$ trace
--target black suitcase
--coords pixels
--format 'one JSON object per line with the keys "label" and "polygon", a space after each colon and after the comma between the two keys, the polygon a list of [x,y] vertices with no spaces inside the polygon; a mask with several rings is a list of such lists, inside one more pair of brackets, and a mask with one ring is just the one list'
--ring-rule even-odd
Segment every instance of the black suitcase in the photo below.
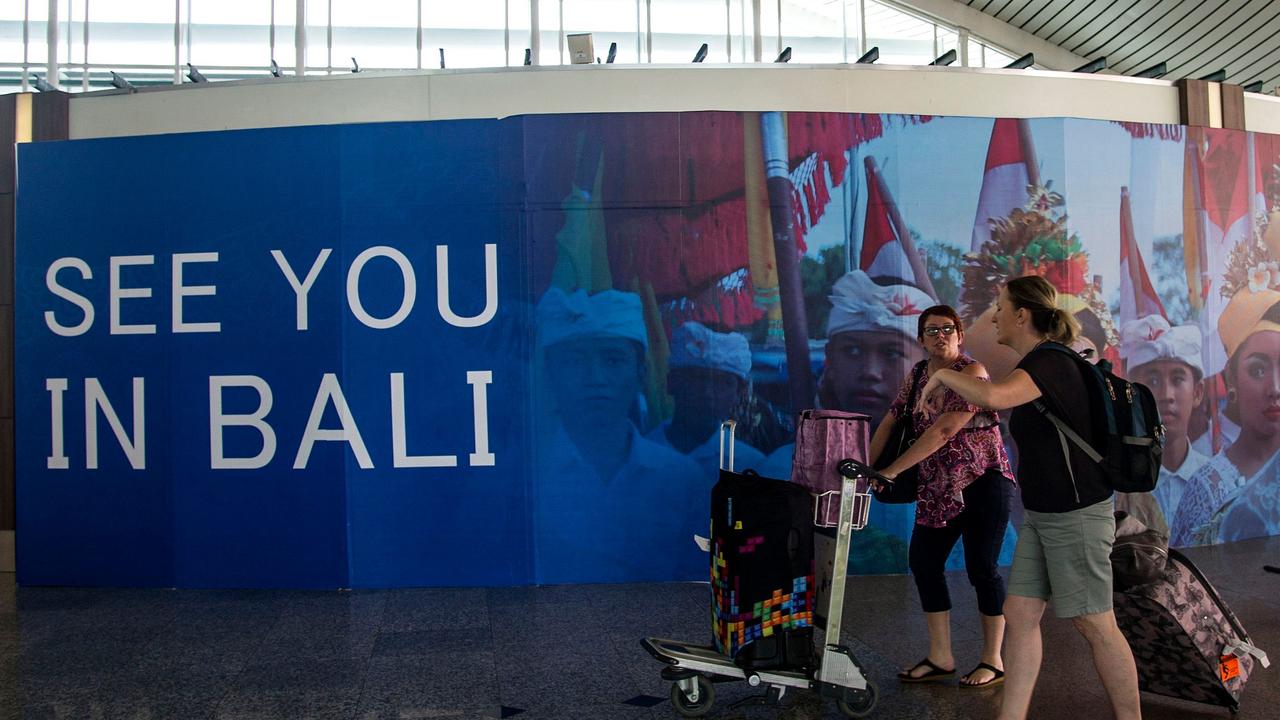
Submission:
{"label": "black suitcase", "polygon": [[814,506],[810,491],[798,485],[753,474],[721,470],[719,480],[712,490],[711,549],[711,581],[715,643],[718,650],[733,659],[740,667],[755,669],[803,668],[812,666],[815,660],[813,628],[815,600],[814,575]]}
{"label": "black suitcase", "polygon": [[1181,553],[1171,548],[1164,572],[1157,580],[1113,593],[1116,619],[1134,654],[1141,690],[1161,695],[1237,709],[1242,691],[1257,664],[1268,666],[1266,655],[1255,647],[1239,621],[1199,569]]}

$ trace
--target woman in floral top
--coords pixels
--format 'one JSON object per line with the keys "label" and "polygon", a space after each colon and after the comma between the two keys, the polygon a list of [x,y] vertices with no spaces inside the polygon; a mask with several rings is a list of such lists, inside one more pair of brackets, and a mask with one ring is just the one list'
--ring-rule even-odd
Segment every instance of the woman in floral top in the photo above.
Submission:
{"label": "woman in floral top", "polygon": [[902,682],[925,682],[953,676],[956,668],[950,641],[950,599],[944,574],[946,561],[956,542],[963,536],[968,577],[976,592],[982,620],[984,642],[979,666],[959,680],[962,687],[986,687],[1003,681],[1001,650],[1004,627],[1002,608],[1006,589],[996,563],[1008,522],[1014,483],[994,412],[982,410],[949,390],[939,411],[925,413],[906,406],[913,381],[918,393],[937,369],[951,369],[979,379],[989,379],[983,365],[960,351],[964,336],[962,322],[955,310],[943,304],[924,310],[918,322],[918,340],[929,355],[908,376],[871,442],[870,457],[879,457],[897,419],[909,415],[918,440],[904,454],[880,472],[891,479],[919,463],[918,499],[909,555],[910,569],[916,581],[931,643],[924,660],[898,674]]}

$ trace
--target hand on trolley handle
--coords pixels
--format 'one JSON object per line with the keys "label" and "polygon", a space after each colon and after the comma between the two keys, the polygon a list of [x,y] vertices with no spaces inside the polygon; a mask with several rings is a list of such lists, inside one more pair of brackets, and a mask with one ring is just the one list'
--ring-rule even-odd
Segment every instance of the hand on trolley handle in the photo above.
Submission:
{"label": "hand on trolley handle", "polygon": [[895,481],[885,476],[865,463],[851,458],[839,461],[837,469],[842,476],[851,480],[865,480],[877,489],[884,487],[891,487]]}

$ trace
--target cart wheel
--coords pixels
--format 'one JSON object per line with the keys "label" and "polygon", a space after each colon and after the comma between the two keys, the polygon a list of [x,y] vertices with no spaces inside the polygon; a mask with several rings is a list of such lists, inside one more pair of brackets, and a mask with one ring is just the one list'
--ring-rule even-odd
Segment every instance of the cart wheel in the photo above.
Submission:
{"label": "cart wheel", "polygon": [[715,692],[711,681],[704,676],[697,676],[698,698],[696,702],[691,702],[677,683],[672,684],[670,695],[671,702],[680,715],[691,718],[704,716],[709,712],[715,700]]}
{"label": "cart wheel", "polygon": [[838,708],[846,717],[858,719],[868,717],[876,705],[877,701],[878,691],[874,683],[868,679],[866,688],[861,690],[852,688],[844,688],[841,696],[837,701]]}

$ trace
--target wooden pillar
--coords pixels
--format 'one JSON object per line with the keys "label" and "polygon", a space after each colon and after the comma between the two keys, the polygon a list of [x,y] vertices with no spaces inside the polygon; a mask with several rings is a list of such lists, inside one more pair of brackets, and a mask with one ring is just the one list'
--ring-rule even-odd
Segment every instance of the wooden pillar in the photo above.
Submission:
{"label": "wooden pillar", "polygon": [[1187,78],[1183,78],[1176,83],[1179,90],[1179,100],[1180,124],[1195,127],[1202,127],[1244,130],[1245,126],[1243,88],[1240,86]]}

